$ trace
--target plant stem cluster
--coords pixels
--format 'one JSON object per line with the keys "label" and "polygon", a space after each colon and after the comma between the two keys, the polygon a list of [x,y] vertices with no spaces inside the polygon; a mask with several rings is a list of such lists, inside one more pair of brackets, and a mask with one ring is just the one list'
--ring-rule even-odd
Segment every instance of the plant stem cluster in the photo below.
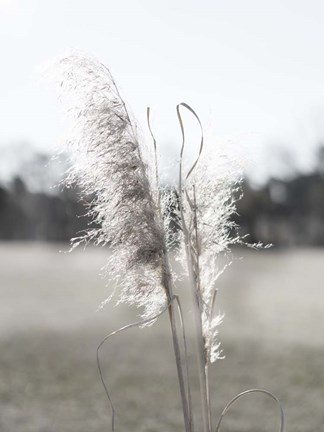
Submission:
{"label": "plant stem cluster", "polygon": [[[91,241],[96,244],[110,247],[111,254],[105,270],[107,276],[115,281],[120,291],[118,301],[142,308],[142,322],[133,325],[150,324],[168,309],[186,432],[194,432],[187,348],[180,301],[174,292],[176,282],[170,266],[169,254],[175,252],[182,261],[188,277],[188,287],[192,294],[195,323],[195,334],[199,372],[203,428],[204,432],[212,432],[212,412],[208,373],[210,364],[222,357],[217,335],[223,316],[215,312],[218,278],[231,261],[230,246],[242,242],[232,217],[236,210],[236,202],[240,197],[241,176],[238,167],[224,156],[205,154],[203,131],[199,118],[189,105],[182,103],[177,106],[177,114],[182,135],[179,169],[179,181],[177,189],[173,194],[160,194],[159,174],[156,142],[150,124],[150,111],[147,112],[148,126],[153,139],[154,151],[151,159],[138,138],[135,125],[130,116],[113,78],[108,69],[98,61],[75,52],[58,60],[55,64],[62,95],[73,118],[74,127],[67,143],[71,158],[71,167],[67,179],[69,185],[78,184],[86,195],[93,197],[88,212],[95,225],[74,241],[74,245]],[[189,169],[184,169],[185,131],[181,113],[184,108],[190,112],[201,128],[201,141],[197,158]],[[170,230],[170,215],[176,220],[177,232]],[[105,384],[104,385],[110,402],[112,402]],[[100,375],[103,380],[98,356]],[[112,425],[114,429],[114,408]],[[98,350],[106,339],[118,331],[105,338]]]}

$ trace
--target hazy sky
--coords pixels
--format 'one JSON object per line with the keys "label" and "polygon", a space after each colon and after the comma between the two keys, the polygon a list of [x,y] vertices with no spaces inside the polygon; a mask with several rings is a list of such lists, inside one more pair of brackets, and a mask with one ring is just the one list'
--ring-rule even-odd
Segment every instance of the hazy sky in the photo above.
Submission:
{"label": "hazy sky", "polygon": [[19,140],[26,140],[41,148],[50,149],[61,139],[63,126],[62,114],[53,92],[35,77],[35,67],[73,47],[95,55],[110,68],[136,118],[145,130],[145,110],[148,105],[153,109],[153,123],[157,137],[165,149],[178,146],[179,134],[175,113],[175,104],[181,101],[189,103],[197,110],[213,141],[230,141],[242,152],[260,161],[254,167],[255,172],[266,170],[266,164],[282,146],[293,153],[301,165],[306,166],[310,163],[315,146],[324,135],[324,0],[185,0],[162,1],[142,0],[54,0],[0,0],[0,45],[1,49],[0,112],[0,146]]}

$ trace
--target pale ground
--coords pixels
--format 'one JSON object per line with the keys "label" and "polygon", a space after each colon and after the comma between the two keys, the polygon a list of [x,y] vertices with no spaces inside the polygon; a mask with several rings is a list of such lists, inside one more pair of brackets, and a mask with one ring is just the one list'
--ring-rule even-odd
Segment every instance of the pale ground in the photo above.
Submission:
{"label": "pale ground", "polygon": [[[110,412],[98,376],[95,360],[96,346],[103,336],[115,329],[132,321],[137,314],[124,308],[113,308],[111,304],[97,313],[97,307],[109,291],[98,275],[99,268],[105,263],[106,250],[89,248],[85,253],[77,250],[71,254],[58,253],[59,245],[0,244],[0,432],[101,432],[110,430]],[[229,399],[239,392],[252,387],[262,387],[274,392],[282,401],[286,414],[287,432],[324,432],[324,250],[243,252],[244,259],[236,261],[223,276],[220,282],[219,308],[227,314],[220,335],[226,358],[212,366],[211,376],[215,418]],[[104,372],[114,400],[117,412],[116,431],[156,432],[170,432],[183,430],[174,362],[167,319],[163,318],[151,328],[130,330],[128,334],[118,336],[102,350]],[[235,406],[224,422],[222,432],[270,432],[278,430],[275,405],[263,395],[254,395]],[[197,432],[201,431],[199,420],[199,402],[197,398],[197,379],[193,373],[193,387]],[[186,318],[191,321],[190,312]]]}

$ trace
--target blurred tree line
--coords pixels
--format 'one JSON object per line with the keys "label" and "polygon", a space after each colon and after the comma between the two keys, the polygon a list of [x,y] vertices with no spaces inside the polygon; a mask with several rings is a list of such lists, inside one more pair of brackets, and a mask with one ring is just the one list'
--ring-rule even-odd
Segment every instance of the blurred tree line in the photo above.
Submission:
{"label": "blurred tree line", "polygon": [[60,183],[67,169],[66,160],[64,156],[53,159],[50,155],[35,151],[26,143],[19,143],[3,149],[3,156],[0,161],[0,240],[26,240],[49,241],[68,241],[80,232],[87,228],[89,221],[85,214],[85,202],[81,202],[77,188],[73,189],[64,188]]}
{"label": "blurred tree line", "polygon": [[318,148],[315,163],[312,171],[306,174],[298,173],[298,170],[290,171],[289,178],[269,178],[263,187],[254,190],[246,180],[243,185],[243,199],[238,202],[238,210],[237,223],[241,226],[242,234],[249,234],[249,240],[253,242],[261,241],[265,243],[272,243],[277,246],[324,246],[324,145]]}
{"label": "blurred tree line", "polygon": [[56,194],[48,194],[44,192],[32,192],[28,190],[24,182],[21,178],[17,177],[13,179],[9,188],[0,187],[0,240],[27,240],[50,241],[68,241],[78,233],[86,228],[88,221],[86,217],[82,216],[85,212],[84,204],[80,201],[76,190],[72,189],[64,189]]}
{"label": "blurred tree line", "polygon": [[[51,161],[49,156],[34,152],[25,157],[15,175],[0,184],[0,240],[68,241],[87,228],[90,222],[86,215],[86,202],[80,201],[77,189],[51,188],[53,184],[58,181],[67,168],[60,163]],[[271,178],[262,186],[257,188],[252,187],[248,179],[243,184],[244,197],[238,203],[238,214],[236,218],[242,234],[249,234],[249,241],[260,241],[278,246],[314,245],[324,246],[324,145],[318,151],[314,168],[309,174],[294,173],[285,179]]]}

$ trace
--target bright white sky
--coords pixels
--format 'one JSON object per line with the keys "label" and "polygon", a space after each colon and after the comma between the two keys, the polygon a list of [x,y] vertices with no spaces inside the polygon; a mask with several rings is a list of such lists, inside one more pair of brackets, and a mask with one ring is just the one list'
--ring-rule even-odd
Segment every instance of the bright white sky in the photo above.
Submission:
{"label": "bright white sky", "polygon": [[324,136],[324,0],[165,0],[161,1],[141,0],[0,0],[0,46],[1,50],[0,111],[0,147],[23,139],[43,149],[51,149],[62,137],[63,121],[61,111],[53,92],[35,77],[35,67],[72,47],[93,54],[110,68],[135,116],[145,129],[145,106],[151,106],[156,135],[164,149],[176,148],[180,139],[175,112],[175,104],[183,100],[193,106],[215,142],[230,141],[239,151],[259,161],[253,167],[254,174],[268,172],[267,164],[282,146],[293,153],[301,166],[309,166],[316,145]]}

